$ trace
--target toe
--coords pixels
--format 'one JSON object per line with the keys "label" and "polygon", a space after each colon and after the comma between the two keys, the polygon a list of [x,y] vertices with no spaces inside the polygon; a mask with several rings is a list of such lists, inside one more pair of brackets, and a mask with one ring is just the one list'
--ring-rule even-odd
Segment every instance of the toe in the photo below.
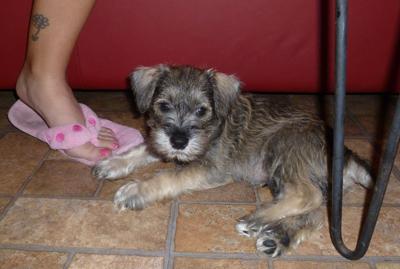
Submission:
{"label": "toe", "polygon": [[69,156],[77,158],[85,159],[91,161],[97,161],[101,159],[105,158],[111,155],[111,151],[109,148],[103,147],[97,147],[90,143],[87,143],[83,145],[72,149],[66,150],[66,152]]}
{"label": "toe", "polygon": [[114,132],[112,132],[114,131],[110,129],[105,127],[102,127],[99,131],[99,135],[107,136],[111,137],[115,139],[116,136]]}
{"label": "toe", "polygon": [[276,257],[280,251],[278,248],[278,245],[273,238],[263,237],[258,239],[256,244],[257,250],[264,253],[269,256],[274,257]]}
{"label": "toe", "polygon": [[276,243],[272,240],[266,240],[262,243],[265,247],[270,248],[276,248]]}
{"label": "toe", "polygon": [[98,143],[97,144],[99,147],[106,148],[110,150],[114,150],[118,148],[119,148],[119,143],[115,140],[110,140],[98,139]]}
{"label": "toe", "polygon": [[117,139],[116,138],[114,133],[111,129],[102,127],[100,130],[97,137],[98,141],[98,146],[101,147],[107,148],[113,150],[119,148],[119,144]]}

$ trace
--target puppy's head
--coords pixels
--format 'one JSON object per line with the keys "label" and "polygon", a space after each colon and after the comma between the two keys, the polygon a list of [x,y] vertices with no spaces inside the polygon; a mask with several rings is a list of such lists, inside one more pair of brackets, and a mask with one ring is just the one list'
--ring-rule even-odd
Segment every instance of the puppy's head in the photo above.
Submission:
{"label": "puppy's head", "polygon": [[131,76],[132,86],[139,111],[146,114],[150,133],[148,142],[152,149],[166,159],[187,162],[193,161],[204,155],[213,140],[217,138],[221,132],[222,124],[229,113],[231,106],[238,97],[240,89],[240,83],[235,77],[209,70],[203,70],[187,66],[176,66],[159,65],[154,67],[142,67],[135,70]]}

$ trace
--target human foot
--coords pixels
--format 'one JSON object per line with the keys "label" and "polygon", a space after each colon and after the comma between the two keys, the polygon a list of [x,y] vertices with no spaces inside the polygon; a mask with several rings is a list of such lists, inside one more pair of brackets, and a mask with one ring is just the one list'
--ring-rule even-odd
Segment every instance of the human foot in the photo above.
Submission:
{"label": "human foot", "polygon": [[[36,76],[29,72],[24,68],[18,79],[16,88],[17,94],[23,102],[29,106],[34,110],[42,117],[49,127],[53,127],[62,126],[75,123],[86,125],[85,120],[81,108],[74,97],[70,88],[67,83],[61,80],[50,78],[43,78]],[[66,154],[72,157],[79,158],[94,162],[110,155],[112,150],[118,148],[119,144],[112,130],[108,128],[101,128],[98,133],[96,146],[89,142],[71,149],[65,150]]]}

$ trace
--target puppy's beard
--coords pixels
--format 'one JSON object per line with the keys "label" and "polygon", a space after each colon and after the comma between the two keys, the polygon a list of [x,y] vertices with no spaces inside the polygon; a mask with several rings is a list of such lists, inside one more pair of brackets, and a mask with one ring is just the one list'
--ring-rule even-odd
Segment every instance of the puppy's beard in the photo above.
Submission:
{"label": "puppy's beard", "polygon": [[170,137],[166,134],[164,130],[160,129],[161,130],[154,131],[152,135],[153,139],[153,145],[156,151],[168,159],[174,159],[178,160],[182,162],[189,162],[194,160],[200,156],[204,151],[204,145],[203,141],[200,136],[195,136],[189,139],[188,145],[183,149],[181,150],[173,148],[170,142]]}

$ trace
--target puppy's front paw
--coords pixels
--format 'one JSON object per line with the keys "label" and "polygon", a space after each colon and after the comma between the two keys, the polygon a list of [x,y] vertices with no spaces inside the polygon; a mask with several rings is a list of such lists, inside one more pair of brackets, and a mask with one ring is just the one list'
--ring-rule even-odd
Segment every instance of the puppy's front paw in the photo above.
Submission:
{"label": "puppy's front paw", "polygon": [[252,215],[250,215],[244,217],[240,219],[236,225],[236,229],[239,234],[244,236],[251,237],[255,237],[259,234],[263,227],[262,228],[262,223],[257,221]]}
{"label": "puppy's front paw", "polygon": [[130,209],[134,209],[139,210],[144,208],[146,203],[145,202],[145,198],[140,192],[140,183],[136,182],[129,182],[121,187],[116,193],[114,197],[114,203],[119,209],[123,210],[128,208]]}
{"label": "puppy's front paw", "polygon": [[120,178],[126,176],[126,167],[125,162],[117,157],[109,157],[111,158],[104,159],[98,162],[92,169],[92,174],[95,178],[100,179],[105,179],[112,180]]}

